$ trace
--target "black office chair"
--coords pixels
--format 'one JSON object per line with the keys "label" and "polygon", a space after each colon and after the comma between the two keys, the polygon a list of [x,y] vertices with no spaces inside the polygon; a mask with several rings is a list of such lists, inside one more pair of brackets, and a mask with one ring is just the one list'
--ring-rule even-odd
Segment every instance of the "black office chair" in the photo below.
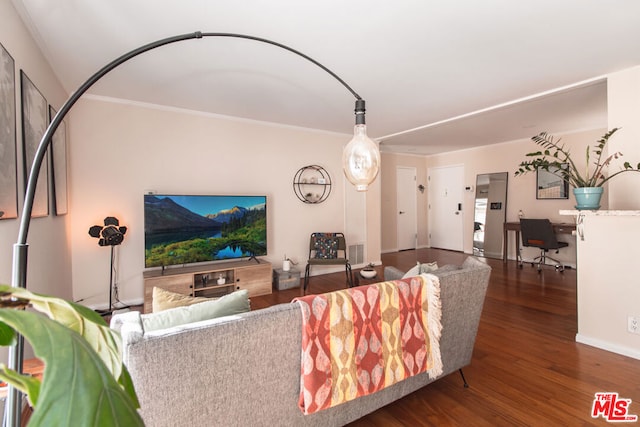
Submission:
{"label": "black office chair", "polygon": [[351,266],[347,257],[347,250],[346,241],[343,233],[312,233],[310,237],[309,250],[309,256],[305,271],[303,291],[305,295],[308,287],[310,268],[311,266],[344,265],[348,287],[353,287],[353,280]]}
{"label": "black office chair", "polygon": [[[547,254],[549,250],[555,250],[557,254],[560,248],[568,247],[568,243],[557,241],[555,232],[551,223],[548,219],[521,219],[520,222],[523,247],[535,247],[541,249],[541,254],[531,262],[532,266],[537,264],[538,272],[541,272],[542,265],[546,265],[546,260],[548,259],[556,263],[555,268],[563,273],[565,267],[558,261],[548,256]],[[522,268],[523,264],[522,258],[520,258],[520,263],[519,267]]]}

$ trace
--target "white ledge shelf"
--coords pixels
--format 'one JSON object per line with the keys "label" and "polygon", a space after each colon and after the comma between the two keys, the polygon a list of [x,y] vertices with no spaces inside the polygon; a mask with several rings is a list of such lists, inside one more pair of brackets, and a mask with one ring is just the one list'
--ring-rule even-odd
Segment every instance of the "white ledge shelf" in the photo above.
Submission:
{"label": "white ledge shelf", "polygon": [[581,214],[591,216],[640,216],[640,210],[560,210],[559,215],[577,216]]}

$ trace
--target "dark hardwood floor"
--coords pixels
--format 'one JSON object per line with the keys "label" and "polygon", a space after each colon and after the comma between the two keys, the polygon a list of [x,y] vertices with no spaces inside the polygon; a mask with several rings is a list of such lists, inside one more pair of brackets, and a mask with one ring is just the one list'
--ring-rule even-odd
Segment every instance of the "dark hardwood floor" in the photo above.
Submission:
{"label": "dark hardwood floor", "polygon": [[[609,425],[603,418],[593,419],[590,415],[595,392],[618,392],[621,398],[631,399],[630,414],[640,415],[640,361],[574,342],[577,329],[576,300],[576,270],[570,270],[560,273],[549,267],[540,274],[529,265],[520,270],[514,261],[486,259],[492,271],[471,365],[463,369],[470,388],[463,388],[459,373],[451,374],[351,424],[355,427],[432,426],[566,426]],[[417,262],[438,261],[439,265],[461,263],[468,255],[462,253],[432,249],[422,249],[382,255],[383,265],[393,265],[406,271]],[[345,273],[335,273],[310,278],[310,292],[318,293],[345,287]],[[252,299],[252,309],[289,301],[300,294],[300,289],[291,289]],[[377,267],[380,279],[383,267]]]}

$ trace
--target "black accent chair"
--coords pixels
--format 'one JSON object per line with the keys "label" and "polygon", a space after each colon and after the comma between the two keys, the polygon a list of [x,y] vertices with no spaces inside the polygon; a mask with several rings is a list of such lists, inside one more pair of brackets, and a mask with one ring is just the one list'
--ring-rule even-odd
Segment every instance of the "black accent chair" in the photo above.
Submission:
{"label": "black accent chair", "polygon": [[[563,273],[565,266],[555,259],[548,256],[547,254],[549,250],[555,250],[557,254],[560,248],[568,247],[568,242],[557,241],[556,235],[551,222],[547,219],[523,219],[520,219],[522,242],[522,246],[527,247],[535,247],[540,249],[540,255],[530,262],[532,266],[537,264],[537,269],[540,274],[543,265],[546,265],[546,260],[548,259],[556,263],[555,268]],[[523,268],[523,263],[521,256],[519,267]]]}
{"label": "black accent chair", "polygon": [[344,265],[348,287],[353,287],[353,281],[351,266],[347,257],[347,250],[346,241],[343,233],[312,233],[310,237],[309,248],[309,255],[307,264],[305,270],[303,293],[306,294],[308,286],[311,265],[312,266]]}

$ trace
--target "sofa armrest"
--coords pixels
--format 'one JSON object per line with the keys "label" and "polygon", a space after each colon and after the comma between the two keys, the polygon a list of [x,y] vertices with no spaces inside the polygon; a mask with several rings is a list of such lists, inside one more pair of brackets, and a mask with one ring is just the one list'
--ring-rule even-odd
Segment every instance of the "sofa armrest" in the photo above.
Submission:
{"label": "sofa armrest", "polygon": [[384,269],[384,279],[385,281],[396,280],[400,279],[404,276],[405,272],[402,271],[395,267],[391,266],[386,266]]}
{"label": "sofa armrest", "polygon": [[113,316],[110,322],[110,328],[121,335],[123,344],[125,346],[129,344],[137,342],[141,340],[144,334],[144,332],[140,312],[136,311],[127,312],[118,314]]}

